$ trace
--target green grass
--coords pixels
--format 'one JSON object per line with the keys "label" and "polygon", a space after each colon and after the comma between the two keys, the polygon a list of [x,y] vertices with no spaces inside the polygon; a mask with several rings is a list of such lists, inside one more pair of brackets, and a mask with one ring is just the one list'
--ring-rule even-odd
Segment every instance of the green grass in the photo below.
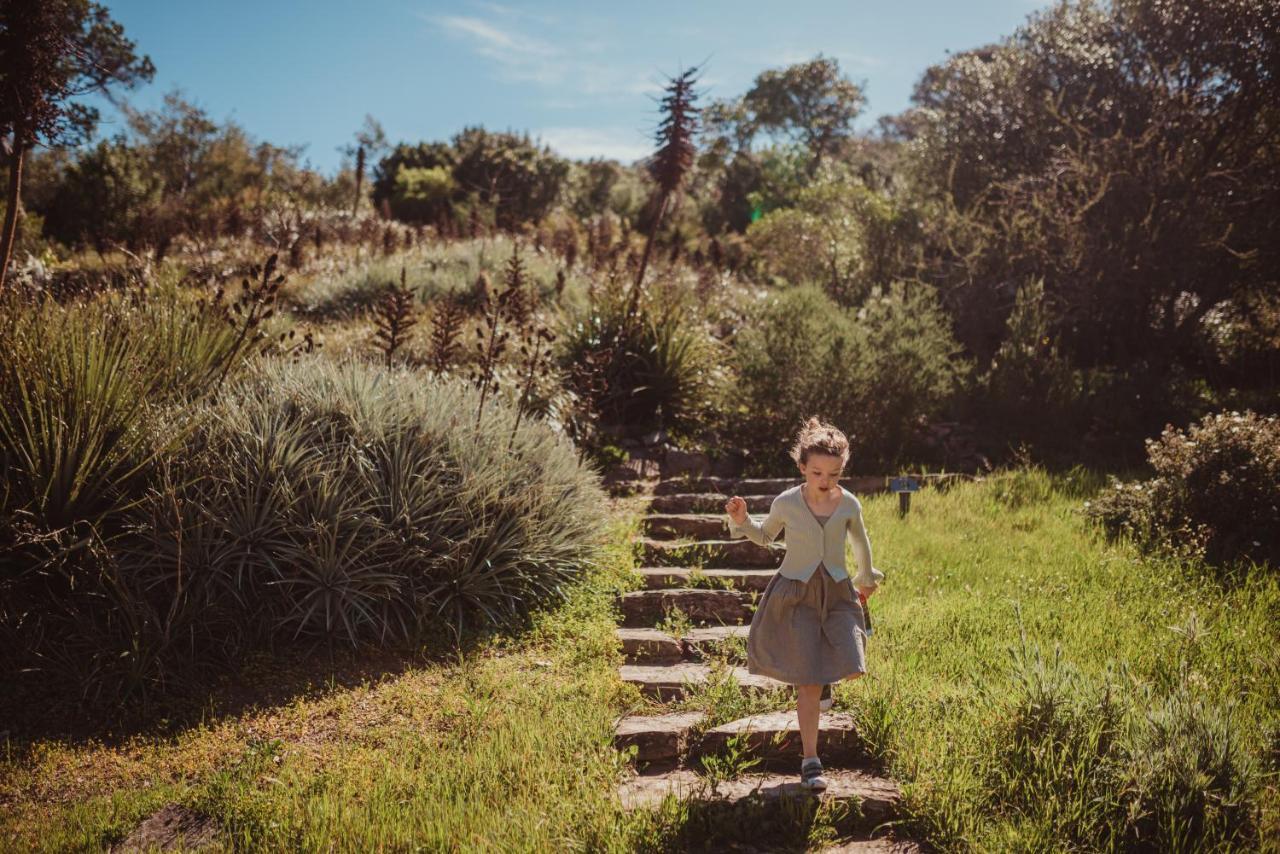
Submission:
{"label": "green grass", "polygon": [[[1211,731],[1214,712],[1235,703],[1226,750],[1246,750],[1260,762],[1249,804],[1260,837],[1278,838],[1280,806],[1274,773],[1277,728],[1280,724],[1280,670],[1275,653],[1280,634],[1280,575],[1261,567],[1231,582],[1202,567],[1149,559],[1127,542],[1106,545],[1085,526],[1079,509],[1101,482],[1080,474],[1055,478],[1033,468],[1001,473],[983,483],[962,483],[944,494],[929,489],[915,495],[908,516],[898,518],[896,496],[880,496],[864,501],[869,537],[886,581],[870,604],[877,629],[869,641],[870,674],[856,684],[837,686],[837,699],[846,700],[904,788],[917,831],[959,850],[1062,850],[1072,844],[1101,849],[1116,816],[1081,796],[1088,792],[1112,802],[1190,762],[1185,755],[1201,730]],[[1167,700],[1185,733],[1156,757],[1143,713]],[[1112,735],[1126,749],[1087,747],[1105,728],[1106,707],[1098,705],[1109,673],[1116,688],[1117,716],[1135,730]],[[1204,831],[1206,850],[1241,850],[1221,826]],[[1184,778],[1163,785],[1175,793],[1213,785],[1182,768]],[[1182,850],[1175,829],[1156,850]],[[1202,700],[1210,709],[1198,716],[1187,699]],[[1013,796],[1034,789],[1026,804]]]}
{"label": "green grass", "polygon": [[[870,602],[877,628],[868,645],[870,674],[836,688],[838,707],[848,709],[904,788],[909,834],[955,851],[1130,850],[1268,850],[1266,840],[1280,837],[1280,806],[1275,777],[1280,687],[1280,577],[1262,567],[1229,581],[1199,567],[1147,559],[1127,543],[1107,544],[1088,531],[1078,510],[1101,479],[1077,475],[1063,479],[1030,469],[916,495],[904,520],[892,495],[864,499],[869,536],[886,581]],[[343,687],[330,686],[246,711],[214,714],[202,725],[108,743],[11,743],[0,773],[0,848],[93,851],[127,834],[137,820],[172,799],[216,815],[236,847],[254,850],[338,849],[676,850],[769,831],[798,844],[830,836],[827,811],[785,811],[727,822],[672,799],[652,811],[626,817],[613,801],[611,781],[619,766],[609,739],[616,715],[645,706],[635,689],[617,683],[612,594],[637,585],[626,540],[635,520],[619,517],[607,561],[559,611],[542,614],[534,630],[519,638],[482,644],[459,659],[432,659],[399,673]],[[688,701],[721,720],[754,710],[718,678]],[[1160,807],[1196,791],[1248,793],[1244,805],[1190,799],[1158,826]],[[1191,840],[1178,841],[1177,816],[1197,811],[1211,819]],[[1212,817],[1245,815],[1256,839],[1245,843]],[[1131,802],[1152,811],[1153,820],[1116,818],[1115,808]],[[1149,834],[1137,841],[1123,837],[1130,824]],[[1186,763],[1217,772],[1198,779]]]}

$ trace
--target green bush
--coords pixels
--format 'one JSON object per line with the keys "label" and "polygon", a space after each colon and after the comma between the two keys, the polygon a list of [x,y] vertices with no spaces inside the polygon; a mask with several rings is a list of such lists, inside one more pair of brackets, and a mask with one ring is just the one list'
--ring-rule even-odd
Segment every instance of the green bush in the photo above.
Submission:
{"label": "green bush", "polygon": [[1005,819],[1019,819],[1019,848],[1061,848],[1068,839],[1073,849],[1143,851],[1252,850],[1262,833],[1256,806],[1263,780],[1260,765],[1245,744],[1231,707],[1219,708],[1191,695],[1184,658],[1176,652],[1180,678],[1168,685],[1137,680],[1124,663],[1095,681],[1061,658],[1060,646],[1048,658],[1022,631],[1019,644],[1010,649],[1009,683],[996,679],[978,688],[992,723],[981,738],[984,754],[977,758],[988,811]]}
{"label": "green bush", "polygon": [[251,341],[238,339],[237,330],[167,284],[145,295],[116,293],[62,305],[49,300],[31,304],[12,292],[0,304],[0,346],[7,355],[0,367],[0,458],[5,462],[6,488],[3,498],[6,522],[20,517],[50,533],[83,523],[100,529],[132,494],[135,477],[156,451],[149,427],[149,413],[154,406],[203,394],[237,364]]}
{"label": "green bush", "polygon": [[1260,841],[1256,807],[1260,784],[1260,765],[1251,753],[1231,709],[1219,709],[1192,695],[1193,689],[1182,683],[1166,696],[1152,697],[1149,691],[1135,702],[1135,714],[1131,719],[1122,763],[1121,791],[1126,815],[1125,849],[1143,851],[1194,851],[1209,842],[1221,844],[1221,850],[1253,850]]}
{"label": "green bush", "polygon": [[1043,279],[1035,279],[1018,289],[1014,308],[1008,319],[1006,336],[978,383],[979,389],[970,402],[975,406],[969,420],[981,426],[979,433],[984,439],[984,446],[996,455],[1007,455],[1016,444],[1032,449],[1042,458],[1074,458],[1079,453],[1080,437],[1086,430],[1083,379],[1060,352],[1046,302]]}
{"label": "green bush", "polygon": [[800,422],[816,411],[850,435],[852,465],[859,470],[895,464],[911,446],[917,420],[940,412],[968,371],[968,364],[959,360],[945,319],[932,292],[895,283],[886,294],[874,294],[860,309],[843,309],[815,285],[784,289],[750,312],[734,342],[738,371],[736,407],[729,413],[735,421],[728,430],[732,440],[758,457],[760,470],[777,470]]}
{"label": "green bush", "polygon": [[[132,643],[145,633],[126,606],[135,596],[117,570],[111,550],[126,535],[131,509],[143,498],[164,455],[181,440],[188,423],[178,414],[159,425],[160,408],[168,406],[177,414],[240,369],[258,338],[243,334],[210,304],[200,305],[168,280],[147,292],[110,293],[62,304],[47,300],[32,304],[12,291],[0,302],[0,346],[7,355],[0,367],[0,455],[5,477],[0,499],[0,669],[7,677],[26,668],[37,674],[59,671],[77,690],[90,693],[110,683],[100,675],[145,667],[143,651]],[[103,644],[103,637],[121,638],[121,643]]]}
{"label": "green bush", "polygon": [[148,502],[139,509],[134,536],[117,550],[130,610],[145,639],[181,638],[145,675],[151,691],[202,666],[215,667],[249,646],[303,638],[357,643],[450,637],[457,643],[467,627],[499,628],[541,606],[561,602],[566,584],[592,560],[606,505],[595,474],[579,463],[572,446],[537,419],[524,419],[513,433],[515,413],[504,401],[489,405],[476,426],[478,393],[461,382],[312,357],[292,362],[270,358],[211,402],[183,443],[168,459]]}
{"label": "green bush", "polygon": [[1146,439],[1147,456],[1156,476],[1144,482],[1122,483],[1112,475],[1108,488],[1086,506],[1087,514],[1111,536],[1124,532],[1150,547],[1177,554],[1199,557],[1216,566],[1239,560],[1269,563],[1273,567],[1280,566],[1280,527],[1275,524],[1280,503],[1280,418],[1260,416],[1248,410],[1207,416],[1185,431],[1168,426],[1158,440]]}
{"label": "green bush", "polygon": [[724,386],[723,349],[708,329],[696,292],[669,282],[670,287],[650,286],[639,299],[634,321],[626,323],[626,289],[606,285],[595,302],[568,312],[563,329],[558,333],[558,358],[566,377],[566,386],[578,397],[587,413],[583,420],[598,420],[601,427],[635,436],[662,427],[674,437],[695,437],[708,428]]}

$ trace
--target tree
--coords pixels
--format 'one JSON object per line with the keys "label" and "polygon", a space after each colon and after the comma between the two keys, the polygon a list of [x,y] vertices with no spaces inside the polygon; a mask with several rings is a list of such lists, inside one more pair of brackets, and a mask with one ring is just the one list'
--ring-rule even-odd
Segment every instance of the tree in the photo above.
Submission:
{"label": "tree", "polygon": [[962,340],[982,359],[996,351],[1019,284],[1042,276],[1046,294],[1056,307],[1054,332],[1071,364],[1167,378],[1172,366],[1204,371],[1204,318],[1280,286],[1280,144],[1280,7],[1269,0],[1115,0],[1104,4],[1060,2],[1034,15],[1003,43],[958,55],[926,73],[915,90],[913,117],[901,125],[914,135],[910,181],[913,192],[932,209],[931,274],[947,295]]}
{"label": "tree", "polygon": [[345,155],[354,159],[355,187],[352,204],[352,216],[356,214],[361,196],[366,162],[380,158],[389,147],[383,128],[372,115],[366,114],[364,126],[355,135],[355,144],[339,147],[339,151]]}
{"label": "tree", "polygon": [[811,157],[806,170],[810,176],[853,135],[853,123],[865,105],[866,99],[861,87],[843,76],[835,59],[825,58],[820,54],[812,60],[762,72],[740,100],[715,102],[708,107],[708,126],[713,133],[712,145],[724,153],[747,152],[761,131],[803,145]]}
{"label": "tree", "polygon": [[[457,159],[455,151],[447,143],[433,142],[414,145],[400,143],[375,165],[372,176],[371,197],[375,207],[381,207],[384,202],[388,204],[394,218],[409,222],[436,222],[451,213],[451,205],[456,193],[456,185],[452,178]],[[442,199],[432,196],[433,204],[425,205],[421,190],[438,188],[446,175],[450,179],[448,196]]]}
{"label": "tree", "polygon": [[496,227],[510,230],[522,223],[533,222],[543,217],[559,197],[569,171],[568,162],[554,155],[549,147],[534,145],[527,134],[489,132],[481,127],[468,127],[453,137],[452,146],[457,155],[453,175],[461,195],[475,199],[473,203],[492,208]]}
{"label": "tree", "polygon": [[89,0],[8,0],[0,5],[0,132],[10,167],[5,219],[0,239],[0,288],[3,288],[18,225],[23,161],[27,152],[39,142],[49,146],[76,145],[88,139],[100,118],[97,110],[70,100],[96,90],[110,97],[109,86],[116,83],[129,87],[155,76],[151,59],[134,55],[134,43],[124,37],[121,25],[110,18],[106,8]]}

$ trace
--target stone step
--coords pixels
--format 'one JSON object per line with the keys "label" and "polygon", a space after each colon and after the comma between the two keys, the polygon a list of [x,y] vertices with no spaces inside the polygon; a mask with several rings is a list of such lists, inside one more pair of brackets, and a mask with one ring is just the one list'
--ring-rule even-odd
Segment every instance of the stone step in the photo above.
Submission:
{"label": "stone step", "polygon": [[[683,699],[690,685],[705,683],[711,672],[710,665],[690,662],[684,662],[663,666],[635,665],[624,665],[620,667],[620,676],[624,682],[637,685],[643,695],[655,698],[662,702]],[[731,672],[744,691],[769,691],[789,688],[788,684],[763,676],[751,674],[743,667],[733,667]]]}
{"label": "stone step", "polygon": [[[774,496],[783,491],[802,482],[800,476],[777,478],[735,478],[713,477],[673,478],[661,480],[654,484],[652,492],[654,496],[715,493],[726,496],[739,495],[744,497],[761,495]],[[839,481],[845,488],[857,494],[871,494],[886,491],[890,478],[883,475],[855,475],[844,477]],[[940,480],[963,475],[910,475],[925,485],[935,484]]]}
{"label": "stone step", "polygon": [[815,850],[815,854],[921,854],[922,849],[920,845],[912,841],[884,835],[872,837],[860,833],[840,839],[830,844]]}
{"label": "stone step", "polygon": [[635,663],[656,664],[677,662],[685,659],[685,648],[681,640],[655,628],[637,627],[619,627],[616,631],[626,663]]}
{"label": "stone step", "polygon": [[[653,485],[652,494],[656,496],[715,493],[727,497],[734,495],[747,496],[774,496],[786,489],[803,482],[799,477],[769,478],[733,478],[704,476],[700,477],[679,477],[660,480]],[[892,477],[912,477],[923,487],[935,487],[944,490],[957,481],[978,480],[978,476],[962,472],[938,473],[908,473],[892,475],[852,475],[841,478],[840,483],[847,489],[857,494],[875,494],[887,491]]]}
{"label": "stone step", "polygon": [[[732,584],[734,589],[750,591],[763,592],[769,581],[776,573],[776,569],[726,568],[708,568],[700,572],[708,578]],[[689,581],[694,570],[681,567],[641,567],[637,571],[644,579],[646,589],[659,589],[690,586]]]}
{"label": "stone step", "polygon": [[[724,506],[729,496],[719,493],[684,493],[667,495],[654,495],[650,500],[648,507],[649,513],[685,514],[689,513],[710,514],[725,514]],[[742,495],[747,507],[748,513],[757,514],[768,513],[775,495]]]}
{"label": "stone step", "polygon": [[700,661],[706,657],[710,647],[733,637],[747,638],[750,625],[727,625],[692,629],[680,638],[676,638],[655,628],[636,628],[620,627],[615,631],[627,664],[659,664],[683,661]]}
{"label": "stone step", "polygon": [[728,519],[727,514],[692,513],[676,514],[660,514],[652,512],[641,519],[641,526],[648,537],[655,539],[675,539],[684,538],[707,539],[729,539]]}
{"label": "stone step", "polygon": [[[790,770],[793,765],[798,766],[801,744],[797,710],[761,713],[732,721],[707,731],[696,745],[691,746],[691,757],[698,757],[723,753],[730,738],[746,733],[746,744],[752,755],[761,758],[761,769]],[[819,714],[818,754],[823,758],[824,765],[847,765],[869,761],[870,757],[849,713],[827,712]]]}
{"label": "stone step", "polygon": [[751,626],[747,625],[733,625],[713,626],[691,629],[681,637],[681,642],[686,659],[696,661],[704,660],[710,646],[721,643],[732,637],[740,637],[746,640]]}
{"label": "stone step", "polygon": [[775,568],[781,565],[785,549],[778,543],[766,547],[744,538],[714,540],[706,539],[685,543],[639,538],[635,541],[638,551],[638,562],[644,565],[663,566],[686,566],[696,561],[706,568]]}
{"label": "stone step", "polygon": [[[759,713],[712,728],[696,737],[691,735],[691,729],[705,718],[701,712],[676,712],[653,715],[635,715],[622,718],[615,727],[615,745],[622,751],[632,744],[639,746],[634,760],[640,768],[654,762],[673,762],[698,770],[703,756],[723,755],[730,739],[746,733],[745,746],[751,755],[760,759],[758,770],[791,771],[802,752],[796,711]],[[871,759],[858,737],[851,714],[837,712],[820,713],[818,750],[826,765],[840,767],[867,764]]]}
{"label": "stone step", "polygon": [[688,754],[690,730],[704,719],[705,713],[701,711],[687,711],[655,715],[631,715],[622,718],[615,727],[614,746],[622,752],[634,745],[638,751],[632,760],[638,767],[643,768],[663,764],[674,766]]}
{"label": "stone step", "polygon": [[769,809],[775,809],[780,800],[815,797],[824,802],[839,801],[848,803],[850,809],[833,811],[837,832],[843,834],[870,829],[898,814],[902,791],[893,781],[868,769],[827,767],[823,769],[829,785],[822,792],[811,792],[800,787],[798,756],[793,770],[786,772],[760,772],[752,769],[730,780],[720,782],[713,791],[702,775],[692,769],[681,767],[654,773],[630,773],[617,788],[623,809],[654,808],[669,794],[681,800],[698,800],[703,808],[725,807],[737,811],[748,805],[751,799]]}
{"label": "stone step", "polygon": [[653,485],[653,495],[669,495],[685,493],[718,493],[728,496],[735,494],[742,495],[774,495],[800,482],[799,477],[775,478],[736,478],[704,476],[700,477],[682,477],[663,479]]}
{"label": "stone step", "polygon": [[758,595],[751,592],[702,588],[675,588],[669,589],[629,591],[620,595],[616,600],[623,614],[622,626],[627,628],[640,627],[651,627],[672,610],[679,609],[694,623],[726,625],[734,625],[749,621],[754,611],[754,600]]}

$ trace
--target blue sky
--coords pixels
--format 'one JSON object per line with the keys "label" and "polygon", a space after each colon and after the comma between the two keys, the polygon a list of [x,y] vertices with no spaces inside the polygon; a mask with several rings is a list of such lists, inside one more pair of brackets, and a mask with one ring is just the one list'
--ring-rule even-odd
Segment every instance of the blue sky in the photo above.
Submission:
{"label": "blue sky", "polygon": [[[525,131],[566,157],[608,156],[628,161],[650,153],[662,83],[683,67],[706,60],[700,87],[705,100],[740,96],[759,72],[822,55],[835,58],[847,77],[863,85],[869,103],[856,126],[869,129],[878,117],[906,108],[913,85],[926,68],[959,51],[1005,37],[1048,0],[940,0],[769,2],[753,0],[617,3],[573,1],[531,3],[478,0],[338,2],[334,0],[102,0],[141,54],[149,54],[158,71],[152,84],[118,92],[136,106],[153,110],[174,87],[218,121],[233,119],[256,139],[279,145],[305,144],[304,159],[330,175],[341,163],[338,147],[348,143],[370,113],[382,124],[390,141],[447,140],[464,126],[478,124],[492,130]],[[111,105],[94,97],[104,116],[99,138],[123,127]]]}

